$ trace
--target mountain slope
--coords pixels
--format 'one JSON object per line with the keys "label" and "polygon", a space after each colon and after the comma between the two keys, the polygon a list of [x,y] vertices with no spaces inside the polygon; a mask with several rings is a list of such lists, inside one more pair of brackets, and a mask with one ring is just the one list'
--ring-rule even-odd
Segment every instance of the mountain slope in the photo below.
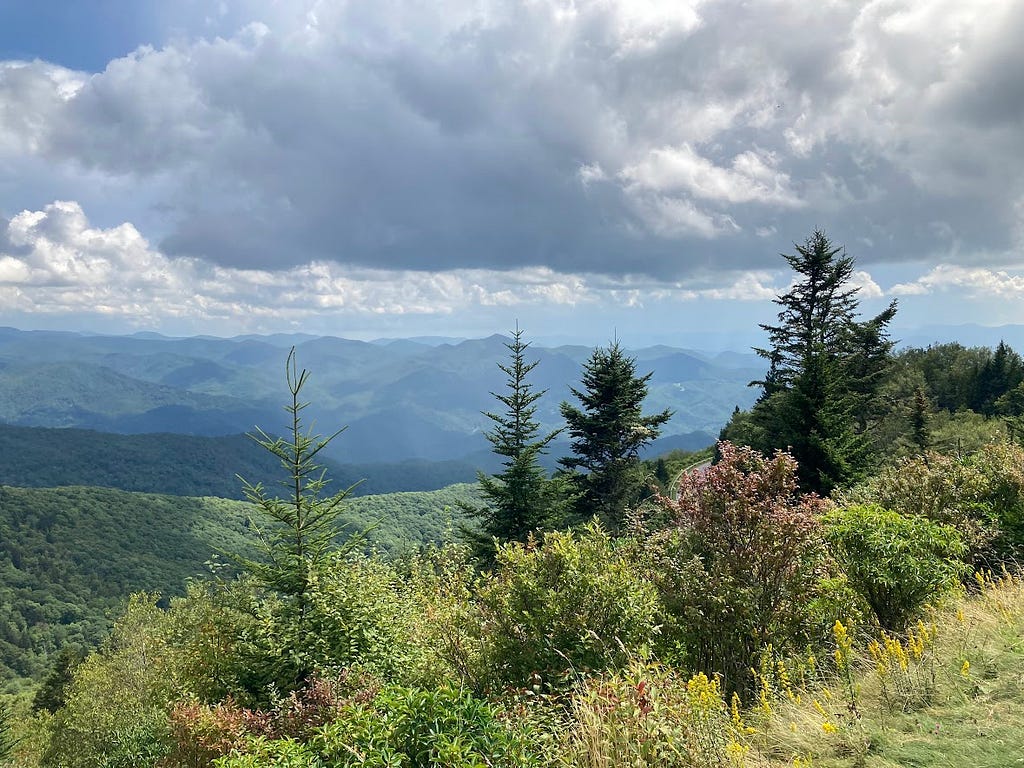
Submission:
{"label": "mountain slope", "polygon": [[[186,579],[207,574],[205,563],[218,551],[244,552],[253,544],[248,522],[251,507],[243,502],[214,498],[189,498],[88,487],[33,489],[0,486],[0,659],[0,675],[7,680],[36,676],[43,671],[48,654],[66,645],[92,646],[107,632],[110,618],[127,595],[139,590],[156,591],[165,595],[181,593]],[[458,502],[477,500],[475,486],[459,485],[437,491],[362,497],[347,501],[340,519],[352,532],[378,526],[369,533],[369,545],[393,554],[445,538],[458,523]]]}
{"label": "mountain slope", "polygon": [[[243,499],[239,475],[253,482],[279,475],[279,461],[244,435],[213,437],[172,434],[121,435],[87,430],[8,426],[0,424],[0,484],[40,488],[76,485],[89,485],[132,491],[188,496],[213,496]],[[476,479],[476,467],[469,462],[410,460],[389,463],[339,464],[325,457],[321,461],[337,489],[357,484],[352,493],[359,496],[404,491],[426,491]],[[354,439],[352,435],[343,434],[338,440]]]}
{"label": "mountain slope", "polygon": [[[87,428],[120,433],[167,432],[217,436],[249,431],[257,424],[272,432],[280,427],[286,338],[174,339],[148,336],[114,337],[0,329],[0,421],[12,424]],[[406,459],[454,460],[488,448],[480,433],[491,425],[481,412],[495,409],[494,393],[506,385],[498,364],[507,358],[506,337],[494,336],[429,346],[411,341],[376,344],[331,337],[295,337],[298,364],[312,373],[304,394],[312,404],[308,415],[326,430],[350,424],[350,434],[328,448],[333,459],[352,463],[385,462]],[[653,372],[648,410],[672,409],[676,414],[663,431],[666,437],[702,432],[713,435],[727,422],[735,406],[749,407],[757,394],[745,385],[759,375],[758,362],[739,356],[718,361],[706,355],[662,346],[640,350],[639,372]],[[558,404],[569,397],[591,350],[584,346],[534,347],[529,356],[538,363],[530,378],[536,390],[547,392],[537,403],[537,416],[544,431],[563,426]]]}

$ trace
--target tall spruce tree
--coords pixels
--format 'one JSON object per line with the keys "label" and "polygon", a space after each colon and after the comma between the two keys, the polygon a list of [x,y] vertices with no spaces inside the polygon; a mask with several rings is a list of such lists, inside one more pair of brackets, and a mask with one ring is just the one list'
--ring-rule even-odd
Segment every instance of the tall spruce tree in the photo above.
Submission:
{"label": "tall spruce tree", "polygon": [[490,393],[505,407],[502,413],[483,412],[493,423],[493,428],[485,433],[494,453],[502,457],[502,470],[492,476],[478,474],[481,492],[487,503],[482,507],[464,507],[465,511],[480,520],[480,530],[465,532],[479,557],[488,562],[494,554],[494,542],[525,541],[531,532],[559,524],[564,494],[559,490],[560,483],[550,480],[538,460],[560,430],[541,435],[539,423],[536,419],[536,403],[547,391],[535,391],[526,378],[539,361],[527,362],[524,356],[529,344],[522,340],[523,331],[517,325],[510,343],[504,344],[509,351],[509,362],[497,364],[506,377],[506,390],[502,393]]}
{"label": "tall spruce tree", "polygon": [[914,396],[910,422],[911,426],[910,440],[917,453],[924,454],[930,446],[930,438],[928,427],[930,404],[922,386],[917,386],[914,391]]}
{"label": "tall spruce tree", "polygon": [[791,289],[774,300],[781,308],[777,324],[760,326],[768,333],[769,347],[754,350],[770,364],[765,379],[754,383],[764,389],[751,414],[752,431],[761,444],[753,446],[767,452],[779,448],[789,450],[798,461],[802,488],[826,494],[838,485],[853,481],[863,472],[871,457],[867,435],[877,416],[877,389],[890,363],[892,343],[888,336],[888,326],[896,311],[895,301],[877,316],[863,323],[856,320],[858,288],[850,286],[854,264],[841,247],[834,246],[823,232],[815,231],[793,255],[782,255],[799,277]]}
{"label": "tall spruce tree", "polygon": [[287,438],[272,437],[259,427],[249,437],[279,460],[284,476],[280,483],[285,491],[283,497],[268,492],[262,482],[254,484],[240,477],[246,498],[252,503],[260,557],[253,558],[227,553],[233,561],[251,574],[259,586],[275,595],[280,601],[280,654],[275,663],[260,671],[281,690],[291,691],[307,681],[315,666],[308,647],[314,591],[321,575],[334,557],[354,551],[365,542],[365,536],[359,532],[338,543],[346,526],[340,520],[344,502],[352,487],[327,495],[325,491],[330,483],[323,467],[317,463],[317,456],[344,428],[325,438],[303,423],[302,412],[309,405],[300,399],[310,372],[297,368],[293,347],[286,361],[286,377],[291,400],[285,407],[289,420]]}
{"label": "tall spruce tree", "polygon": [[1024,381],[1024,359],[1001,339],[996,348],[978,368],[975,377],[974,391],[971,405],[972,409],[987,416],[993,415],[998,411],[997,401]]}
{"label": "tall spruce tree", "polygon": [[572,388],[571,392],[580,404],[579,408],[565,401],[561,405],[561,412],[572,438],[571,447],[574,455],[560,460],[578,491],[576,506],[579,517],[596,516],[609,531],[616,532],[624,526],[626,508],[640,499],[643,482],[637,453],[647,444],[657,438],[662,427],[673,414],[667,409],[656,414],[644,415],[642,409],[648,390],[647,384],[652,374],[637,377],[635,359],[628,357],[615,340],[608,348],[596,348],[584,366],[581,389]]}

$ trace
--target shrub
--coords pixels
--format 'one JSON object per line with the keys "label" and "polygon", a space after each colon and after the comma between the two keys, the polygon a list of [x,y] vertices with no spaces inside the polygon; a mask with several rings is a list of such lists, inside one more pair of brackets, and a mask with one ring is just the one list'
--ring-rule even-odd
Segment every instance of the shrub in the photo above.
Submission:
{"label": "shrub", "polygon": [[182,616],[178,644],[189,663],[190,690],[200,701],[217,701],[229,696],[244,706],[270,706],[276,698],[294,689],[299,670],[313,670],[314,676],[333,678],[349,667],[365,669],[385,678],[404,675],[412,652],[409,603],[405,588],[395,568],[375,556],[336,554],[327,556],[325,562],[308,572],[303,629],[295,622],[293,606],[265,590],[248,577],[215,586],[193,586],[187,601],[175,602],[173,612]]}
{"label": "shrub", "polygon": [[484,657],[480,607],[473,597],[481,578],[467,546],[449,544],[439,547],[428,548],[409,559],[406,581],[410,599],[409,617],[412,623],[411,634],[415,639],[417,651],[407,672],[407,682],[428,687],[447,684],[464,685],[478,691],[482,690],[489,676]]}
{"label": "shrub", "polygon": [[808,640],[813,647],[820,647],[831,643],[837,621],[857,627],[870,623],[873,613],[870,607],[845,574],[839,572],[842,566],[830,560],[826,565],[830,572],[818,580],[810,594],[806,609]]}
{"label": "shrub", "polygon": [[405,590],[394,568],[376,556],[337,556],[329,559],[324,569],[315,575],[309,598],[308,631],[302,642],[305,651],[320,674],[335,676],[352,667],[365,669],[385,679],[393,679],[405,673],[412,652],[408,629],[409,612]]}
{"label": "shrub", "polygon": [[827,503],[816,496],[797,494],[796,461],[780,451],[769,459],[754,451],[722,442],[718,447],[720,462],[707,469],[682,476],[677,500],[660,498],[655,509],[634,524],[635,541],[646,570],[659,590],[667,615],[665,636],[669,652],[681,653],[691,669],[721,674],[728,690],[742,692],[748,685],[747,669],[769,643],[782,651],[803,636],[807,619],[806,606],[818,582],[821,545],[817,516]]}
{"label": "shrub", "polygon": [[316,766],[380,768],[425,768],[440,765],[456,768],[514,768],[538,765],[538,759],[530,747],[528,737],[502,720],[497,710],[463,690],[448,688],[429,690],[393,686],[384,689],[369,702],[353,704],[341,710],[337,718],[314,731],[309,740],[250,738],[245,747],[215,761],[218,768],[284,768],[292,766]]}
{"label": "shrub", "polygon": [[1017,444],[997,443],[988,446],[971,457],[971,463],[988,480],[987,493],[984,498],[989,519],[997,525],[999,535],[993,543],[991,552],[995,559],[1018,558],[1024,548],[1024,448]]}
{"label": "shrub", "polygon": [[110,637],[99,652],[91,654],[76,670],[64,706],[54,718],[52,737],[40,765],[64,768],[132,768],[152,765],[166,753],[169,742],[166,709],[175,697],[177,659],[170,653],[167,622],[151,595],[133,595],[124,617],[118,621]]}
{"label": "shrub", "polygon": [[251,744],[287,740],[308,741],[323,726],[334,721],[349,707],[373,700],[380,688],[371,678],[359,675],[346,675],[336,680],[314,678],[302,690],[294,691],[267,710],[254,710],[240,706],[230,698],[215,705],[206,705],[196,701],[183,701],[175,705],[170,714],[170,726],[173,744],[169,755],[161,763],[161,768],[204,768],[218,758],[233,752],[250,756]]}
{"label": "shrub", "polygon": [[984,501],[989,491],[987,477],[970,463],[956,457],[930,452],[924,455],[905,458],[884,470],[862,487],[849,494],[848,499],[853,502],[875,503],[885,508],[906,515],[922,516],[939,523],[953,525],[966,532],[969,521],[983,517],[986,511]]}
{"label": "shrub", "polygon": [[930,453],[904,459],[882,471],[877,477],[846,495],[846,501],[856,503],[874,503],[905,515],[919,515],[939,523],[952,525],[959,531],[967,548],[966,558],[977,567],[992,566],[1018,555],[1024,544],[1024,449],[1016,445],[1004,443],[992,443],[975,453],[964,457]]}
{"label": "shrub", "polygon": [[825,517],[825,534],[834,555],[844,570],[850,582],[869,604],[882,628],[900,632],[921,610],[926,603],[957,584],[967,568],[960,559],[966,550],[960,536],[954,527],[939,524],[922,517],[903,515],[876,505],[853,505],[831,511]]}
{"label": "shrub", "polygon": [[486,646],[484,662],[490,668],[494,683],[525,686],[532,681],[560,689],[575,675],[612,668],[625,663],[629,649],[639,649],[649,643],[656,630],[658,603],[653,588],[633,570],[625,555],[595,522],[578,534],[556,532],[546,533],[541,541],[502,546],[497,553],[497,571],[482,582],[478,592],[481,614],[481,630]]}

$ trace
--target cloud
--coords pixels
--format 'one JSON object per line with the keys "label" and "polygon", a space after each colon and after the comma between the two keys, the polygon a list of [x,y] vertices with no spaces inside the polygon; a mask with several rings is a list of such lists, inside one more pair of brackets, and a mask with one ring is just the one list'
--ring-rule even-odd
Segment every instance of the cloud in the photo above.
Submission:
{"label": "cloud", "polygon": [[[166,23],[187,32],[155,47],[143,47],[93,73],[74,72],[45,61],[0,63],[0,175],[0,211],[8,216],[59,197],[78,200],[108,228],[127,218],[161,258],[285,276],[318,263],[344,274],[365,269],[417,272],[548,270],[550,275],[645,275],[668,284],[717,269],[723,275],[778,268],[778,254],[817,226],[851,247],[862,265],[936,257],[951,264],[990,266],[994,254],[1019,259],[1019,215],[1012,206],[1024,196],[1024,81],[1015,75],[1024,69],[1024,6],[1011,0],[872,0],[863,3],[613,0],[516,0],[411,2],[238,0],[213,19],[184,3]],[[566,289],[552,276],[551,297],[563,297]],[[487,301],[511,300],[498,290]]]}
{"label": "cloud", "polygon": [[271,330],[314,317],[435,316],[490,307],[520,308],[541,305],[548,306],[608,308],[638,306],[644,297],[683,302],[699,299],[755,300],[773,296],[775,290],[766,286],[770,273],[728,275],[725,283],[681,284],[669,288],[642,276],[609,277],[556,273],[544,266],[511,270],[459,269],[435,272],[354,267],[327,261],[316,261],[279,270],[227,267],[196,258],[166,256],[146,240],[130,222],[104,229],[91,225],[78,202],[57,201],[37,211],[24,211],[11,218],[0,237],[7,250],[0,248],[0,301],[6,314],[31,313],[56,316],[87,315],[121,318],[132,325],[159,328],[171,322],[201,330],[205,324],[231,321],[250,330]]}
{"label": "cloud", "polygon": [[1011,273],[1004,270],[995,270],[978,267],[967,267],[952,265],[939,265],[915,281],[894,285],[890,290],[891,294],[913,296],[954,290],[964,293],[974,299],[994,298],[1018,300],[1024,298],[1024,275]]}
{"label": "cloud", "polygon": [[772,168],[776,160],[772,155],[765,156],[751,151],[743,152],[732,159],[728,168],[720,167],[700,155],[688,143],[678,147],[666,147],[653,150],[639,164],[625,168],[620,174],[627,184],[659,192],[688,193],[699,199],[723,203],[774,203],[788,208],[803,205],[791,190],[789,176]]}
{"label": "cloud", "polygon": [[861,270],[855,270],[851,277],[850,286],[858,290],[857,298],[862,300],[867,299],[881,298],[885,293],[868,272]]}

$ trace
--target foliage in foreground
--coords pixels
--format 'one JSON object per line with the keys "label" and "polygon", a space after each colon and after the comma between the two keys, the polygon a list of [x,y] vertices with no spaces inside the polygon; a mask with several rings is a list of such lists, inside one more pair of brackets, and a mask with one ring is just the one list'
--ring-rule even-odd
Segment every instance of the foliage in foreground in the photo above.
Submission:
{"label": "foliage in foreground", "polygon": [[630,563],[627,549],[618,546],[595,522],[578,535],[554,532],[545,534],[543,540],[522,546],[506,546],[498,551],[498,570],[480,583],[476,595],[480,608],[483,634],[488,640],[483,672],[497,685],[519,686],[538,685],[564,691],[573,681],[592,672],[621,667],[631,654],[651,645],[657,631],[659,607],[656,590]]}
{"label": "foliage in foreground", "polygon": [[875,503],[906,516],[920,517],[956,529],[967,548],[967,558],[976,568],[999,567],[1000,562],[1019,559],[1024,545],[1024,449],[1019,445],[1002,442],[990,442],[974,452],[946,455],[933,451],[898,460],[862,485],[847,492],[841,498],[846,503]]}
{"label": "foliage in foreground", "polygon": [[[0,487],[0,536],[5,546],[0,558],[0,674],[11,691],[30,686],[30,678],[42,679],[61,648],[86,649],[94,647],[109,633],[112,619],[122,612],[126,596],[137,591],[159,592],[167,598],[182,593],[185,580],[203,573],[218,550],[249,551],[251,532],[247,527],[250,510],[246,503],[222,499],[161,496],[99,488],[35,489]],[[458,504],[478,501],[476,486],[465,484],[436,491],[399,493],[353,498],[347,502],[342,515],[349,528],[363,530],[384,519],[388,524],[370,531],[367,545],[393,556],[450,538],[459,521]]]}
{"label": "foliage in foreground", "polygon": [[[160,717],[136,703],[104,716],[103,706],[120,700],[116,691],[80,681],[80,695],[99,696],[86,721],[108,732],[103,746],[100,733],[76,732],[63,751],[51,751],[43,764],[66,766],[218,766],[226,768],[265,766],[543,766],[579,768],[643,765],[666,768],[819,766],[823,768],[947,764],[1001,768],[1012,763],[1024,745],[1024,719],[1019,706],[1024,689],[1020,673],[1024,632],[1024,580],[1009,576],[979,575],[976,594],[937,609],[903,634],[836,624],[829,653],[764,657],[756,668],[754,692],[745,701],[725,696],[716,679],[633,657],[615,671],[588,675],[560,694],[506,692],[489,700],[448,684],[430,688],[379,682],[374,676],[343,674],[332,681],[320,680],[265,709],[247,709],[229,699],[209,705],[186,694]],[[35,765],[22,745],[14,745],[17,765]],[[73,736],[60,728],[69,715],[55,721],[58,737]],[[167,676],[166,672],[149,675],[151,682]],[[148,645],[159,659],[160,644]]]}
{"label": "foliage in foreground", "polygon": [[443,765],[452,768],[477,768],[482,765],[497,768],[527,768],[541,765],[537,752],[532,748],[529,729],[503,721],[499,709],[463,691],[447,688],[428,690],[392,686],[381,690],[369,700],[341,703],[331,721],[309,730],[302,740],[249,737],[226,756],[213,762],[217,768],[284,768],[288,766],[330,766],[334,768],[426,768]]}
{"label": "foliage in foreground", "polygon": [[826,534],[838,563],[854,588],[864,597],[882,627],[891,631],[902,631],[935,595],[956,587],[968,569],[961,559],[967,551],[956,529],[936,523],[924,517],[903,515],[874,505],[853,505],[830,512],[824,519]]}
{"label": "foliage in foreground", "polygon": [[807,604],[812,598],[821,572],[822,546],[818,518],[826,505],[822,498],[797,493],[797,465],[787,454],[777,453],[769,460],[753,450],[723,443],[719,445],[720,462],[706,469],[683,476],[676,499],[661,498],[646,518],[637,521],[634,540],[639,557],[661,597],[665,619],[663,646],[671,657],[674,650],[690,668],[720,674],[728,691],[747,689],[749,664],[767,645],[786,650],[806,640]]}

